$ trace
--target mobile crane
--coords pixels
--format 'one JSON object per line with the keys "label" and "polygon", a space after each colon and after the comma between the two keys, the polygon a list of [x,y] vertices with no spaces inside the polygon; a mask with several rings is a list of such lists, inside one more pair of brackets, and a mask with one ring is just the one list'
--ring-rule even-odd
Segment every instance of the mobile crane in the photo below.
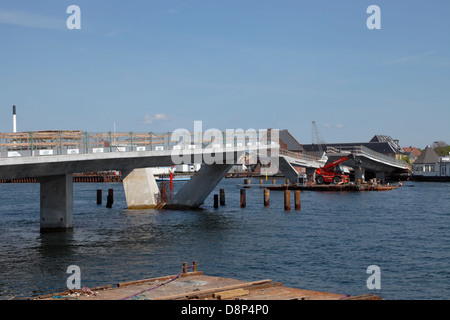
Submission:
{"label": "mobile crane", "polygon": [[338,184],[342,182],[345,183],[349,182],[349,176],[345,174],[340,164],[348,160],[353,159],[356,165],[362,163],[360,159],[355,157],[351,152],[349,155],[345,156],[334,161],[328,164],[323,167],[316,169],[316,183],[319,184],[329,183],[333,182],[334,184]]}

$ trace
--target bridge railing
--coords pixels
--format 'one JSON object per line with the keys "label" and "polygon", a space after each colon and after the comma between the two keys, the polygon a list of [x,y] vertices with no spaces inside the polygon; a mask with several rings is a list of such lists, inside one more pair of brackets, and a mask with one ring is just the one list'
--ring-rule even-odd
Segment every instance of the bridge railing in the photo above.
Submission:
{"label": "bridge railing", "polygon": [[333,148],[336,150],[327,150],[327,153],[347,153],[364,154],[369,156],[382,162],[384,162],[395,165],[396,166],[407,167],[406,162],[377,152],[367,147],[361,145],[359,146],[355,146],[343,147]]}
{"label": "bridge railing", "polygon": [[282,155],[289,156],[289,157],[301,160],[309,161],[320,162],[321,159],[310,155],[299,152],[295,152],[281,148],[279,150],[279,154]]}
{"label": "bridge railing", "polygon": [[102,132],[92,133],[80,131],[45,131],[14,133],[0,133],[0,157],[4,158],[9,157],[41,156],[52,155],[83,154],[117,152],[152,151],[191,149],[221,148],[278,145],[278,140],[275,142],[269,141],[271,134],[267,135],[267,130],[260,130],[260,132],[248,131],[222,132],[218,131],[198,132],[171,132],[157,133],[153,132],[145,133],[136,133],[132,132],[124,133]]}

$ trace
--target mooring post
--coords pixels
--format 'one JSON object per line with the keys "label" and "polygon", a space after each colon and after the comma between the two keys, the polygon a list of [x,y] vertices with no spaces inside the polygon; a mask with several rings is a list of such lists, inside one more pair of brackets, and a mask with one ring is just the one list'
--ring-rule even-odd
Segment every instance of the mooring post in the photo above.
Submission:
{"label": "mooring post", "polygon": [[197,271],[198,263],[197,261],[193,261],[193,272],[196,272]]}
{"label": "mooring post", "polygon": [[300,190],[295,190],[294,196],[295,198],[295,210],[301,210],[301,203]]}
{"label": "mooring post", "polygon": [[101,205],[102,203],[102,191],[101,189],[97,189],[97,205]]}
{"label": "mooring post", "polygon": [[240,192],[240,206],[241,208],[245,208],[246,206],[246,191],[245,189],[241,189]]}
{"label": "mooring post", "polygon": [[112,208],[112,204],[114,203],[114,194],[113,196],[114,190],[112,189],[108,189],[107,202],[106,207],[108,208]]}
{"label": "mooring post", "polygon": [[291,190],[285,190],[284,193],[284,209],[287,210],[291,210],[290,192],[290,191]]}
{"label": "mooring post", "polygon": [[270,190],[268,189],[264,189],[264,205],[265,207],[269,207],[270,201]]}
{"label": "mooring post", "polygon": [[220,204],[221,206],[225,206],[225,189],[220,189]]}
{"label": "mooring post", "polygon": [[183,265],[182,270],[183,274],[186,274],[187,272],[187,262],[183,262]]}
{"label": "mooring post", "polygon": [[218,208],[219,204],[218,203],[218,194],[214,194],[214,208]]}

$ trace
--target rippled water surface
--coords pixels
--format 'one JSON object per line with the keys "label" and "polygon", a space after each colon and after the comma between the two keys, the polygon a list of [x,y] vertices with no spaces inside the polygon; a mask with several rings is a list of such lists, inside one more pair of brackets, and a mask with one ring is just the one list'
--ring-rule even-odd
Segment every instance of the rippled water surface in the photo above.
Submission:
{"label": "rippled water surface", "polygon": [[[74,231],[67,233],[41,234],[39,228],[39,184],[0,184],[0,300],[13,296],[25,297],[66,290],[67,268],[71,265],[78,265],[81,270],[81,285],[91,287],[112,284],[125,281],[176,274],[181,270],[182,263],[197,260],[200,264],[199,269],[210,275],[230,277],[251,281],[269,279],[294,287],[353,295],[368,293],[379,294],[386,299],[448,299],[450,295],[450,183],[406,182],[400,189],[384,192],[339,193],[325,192],[302,192],[302,211],[283,211],[283,192],[272,191],[270,208],[263,207],[263,190],[258,187],[247,189],[247,206],[241,210],[239,203],[241,179],[224,179],[207,199],[203,210],[176,211],[172,210],[127,210],[122,184],[74,184]],[[381,271],[381,290],[369,290],[366,285],[369,265],[378,265]],[[96,189],[102,189],[105,196],[109,187],[114,189],[115,202],[112,209],[105,208],[106,198],[101,206],[96,205]],[[213,193],[219,193],[219,188],[226,189],[226,206],[213,209]],[[183,183],[177,181],[175,189]]]}

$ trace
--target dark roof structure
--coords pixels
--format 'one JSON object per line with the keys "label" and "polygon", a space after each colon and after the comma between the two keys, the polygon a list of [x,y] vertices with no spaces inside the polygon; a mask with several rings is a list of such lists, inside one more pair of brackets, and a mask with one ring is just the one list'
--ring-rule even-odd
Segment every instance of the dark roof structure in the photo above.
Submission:
{"label": "dark roof structure", "polygon": [[399,141],[400,140],[395,140],[391,137],[386,135],[375,135],[369,142],[373,143],[376,142],[384,142],[389,144],[393,150],[400,150]]}
{"label": "dark roof structure", "polygon": [[[398,141],[393,139],[390,136],[376,135],[368,142],[341,143],[328,143],[320,145],[323,151],[327,149],[327,147],[332,147],[339,150],[340,146],[342,148],[347,148],[355,146],[363,146],[368,148],[376,152],[384,154],[390,154],[405,153],[400,147]],[[304,144],[303,147],[305,151],[310,152],[315,152],[319,151],[319,144],[314,144],[308,145]]]}
{"label": "dark roof structure", "polygon": [[440,162],[440,158],[439,157],[433,149],[428,146],[427,147],[416,160],[414,163],[415,164],[434,164]]}

